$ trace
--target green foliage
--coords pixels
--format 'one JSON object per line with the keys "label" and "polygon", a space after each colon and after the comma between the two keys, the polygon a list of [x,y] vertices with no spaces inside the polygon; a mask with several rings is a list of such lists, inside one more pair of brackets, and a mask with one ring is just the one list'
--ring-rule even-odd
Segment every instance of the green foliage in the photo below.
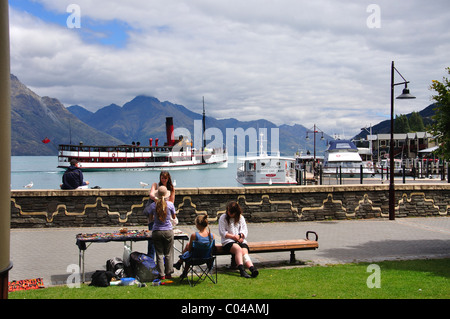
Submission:
{"label": "green foliage", "polygon": [[424,132],[425,130],[425,128],[424,123],[422,118],[418,112],[412,112],[412,113],[408,121],[409,121],[409,125],[411,133],[412,132]]}
{"label": "green foliage", "polygon": [[410,132],[410,128],[407,116],[403,114],[400,115],[396,115],[396,117],[394,123],[394,133],[406,133]]}
{"label": "green foliage", "polygon": [[403,114],[397,115],[396,115],[394,123],[394,133],[401,133],[420,132],[424,132],[426,129],[423,120],[422,116],[417,112],[412,112],[410,117],[408,119],[408,116]]}
{"label": "green foliage", "polygon": [[181,282],[177,277],[172,284],[157,287],[149,285],[142,288],[135,286],[114,286],[102,288],[83,285],[79,288],[69,288],[65,286],[53,287],[35,290],[13,292],[9,294],[9,299],[168,299],[281,299],[431,299],[450,299],[450,259],[437,259],[435,260],[416,260],[375,262],[380,268],[380,288],[369,288],[367,284],[372,272],[368,270],[369,263],[320,266],[290,267],[284,269],[262,268],[257,278],[247,279],[241,278],[237,271],[224,271],[219,273],[218,283],[214,284],[207,280],[191,288],[186,281]]}
{"label": "green foliage", "polygon": [[[432,118],[436,121],[432,127],[432,132],[438,139],[439,144],[440,148],[438,149],[437,153],[443,156],[445,160],[450,160],[450,83],[448,79],[444,77],[442,82],[436,81],[438,80],[433,80],[430,89],[436,91],[436,94],[432,96],[433,100],[436,101],[435,116]],[[448,66],[446,69],[450,75],[450,69]]]}

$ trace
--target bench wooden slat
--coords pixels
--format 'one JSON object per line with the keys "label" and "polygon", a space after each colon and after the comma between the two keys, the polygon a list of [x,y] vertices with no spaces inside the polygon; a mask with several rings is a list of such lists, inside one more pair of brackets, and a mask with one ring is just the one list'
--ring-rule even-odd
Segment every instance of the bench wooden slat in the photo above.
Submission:
{"label": "bench wooden slat", "polygon": [[295,250],[305,249],[312,248],[317,248],[318,246],[317,242],[313,241],[305,240],[287,240],[285,241],[269,241],[248,243],[249,247],[252,252],[272,250],[284,251]]}
{"label": "bench wooden slat", "polygon": [[[253,242],[249,242],[248,245],[250,249],[251,253],[256,252],[267,252],[284,251],[299,250],[318,249],[318,242],[310,240],[283,240],[281,241],[271,241]],[[216,254],[218,255],[225,254],[222,248],[222,244],[216,244]]]}
{"label": "bench wooden slat", "polygon": [[[290,251],[290,263],[293,264],[295,263],[295,251],[302,250],[313,250],[318,248],[318,236],[316,232],[312,231],[306,231],[306,239],[283,240],[273,241],[249,242],[248,245],[251,253],[264,253],[286,251]],[[221,244],[219,243],[215,245],[214,255],[226,255]],[[315,240],[310,240],[309,237],[310,233],[315,235]]]}

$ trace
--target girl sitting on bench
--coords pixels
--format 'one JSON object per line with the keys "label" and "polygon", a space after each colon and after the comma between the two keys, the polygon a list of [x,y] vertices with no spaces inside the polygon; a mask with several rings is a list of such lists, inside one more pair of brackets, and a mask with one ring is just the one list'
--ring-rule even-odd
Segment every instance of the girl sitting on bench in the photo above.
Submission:
{"label": "girl sitting on bench", "polygon": [[[241,277],[248,278],[253,277],[257,277],[259,273],[257,269],[254,266],[249,256],[249,248],[246,240],[248,233],[247,226],[240,206],[237,202],[233,201],[227,204],[226,213],[219,218],[219,232],[221,237],[223,250],[234,255],[235,257],[235,261],[240,272]],[[244,265],[250,270],[251,276],[244,270]]]}

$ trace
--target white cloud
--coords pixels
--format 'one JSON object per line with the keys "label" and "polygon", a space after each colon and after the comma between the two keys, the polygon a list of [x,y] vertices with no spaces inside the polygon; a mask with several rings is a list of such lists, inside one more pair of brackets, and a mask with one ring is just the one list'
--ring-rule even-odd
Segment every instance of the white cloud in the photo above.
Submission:
{"label": "white cloud", "polygon": [[[345,129],[347,135],[355,135],[364,125],[374,124],[389,117],[390,89],[390,63],[395,59],[398,70],[410,81],[411,92],[418,98],[413,102],[396,101],[396,112],[419,111],[431,103],[429,87],[432,79],[441,79],[447,66],[450,46],[450,19],[447,1],[408,1],[408,5],[390,1],[377,1],[381,11],[381,29],[368,29],[366,22],[370,13],[365,11],[370,1],[330,1],[266,0],[226,1],[220,0],[164,1],[78,0],[81,11],[81,29],[69,29],[15,9],[11,9],[11,70],[27,85],[41,95],[56,97],[67,105],[80,104],[92,110],[113,103],[121,105],[139,94],[146,94],[183,105],[197,112],[201,111],[201,98],[205,96],[208,115],[219,117],[233,117],[245,120],[264,118],[279,124],[302,124],[308,127],[316,124],[329,134]],[[108,46],[83,38],[83,32],[99,32],[92,23],[109,23],[119,28],[113,21],[120,21],[130,28],[120,30],[128,35],[125,47]],[[72,1],[38,0],[48,10],[61,15]]]}

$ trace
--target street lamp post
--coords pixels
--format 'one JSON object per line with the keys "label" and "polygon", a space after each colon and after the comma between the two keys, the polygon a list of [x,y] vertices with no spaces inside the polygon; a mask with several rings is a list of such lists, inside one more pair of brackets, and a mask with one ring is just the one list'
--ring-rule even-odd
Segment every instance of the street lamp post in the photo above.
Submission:
{"label": "street lamp post", "polygon": [[[394,61],[392,61],[391,70],[391,100],[390,139],[390,148],[389,153],[390,161],[389,165],[390,171],[389,196],[389,220],[395,220],[395,195],[394,172],[395,167],[394,162],[394,88],[395,86],[404,84],[405,86],[401,95],[396,98],[399,99],[414,99],[415,97],[410,94],[407,85],[410,82],[406,80],[394,66]],[[404,81],[398,83],[394,83],[394,75],[396,71]]]}
{"label": "street lamp post", "polygon": [[314,135],[314,155],[313,168],[314,176],[316,176],[316,172],[315,168],[316,164],[316,134],[318,133],[322,133],[321,140],[324,140],[324,132],[322,131],[314,124],[314,127],[312,131],[311,130],[307,130],[306,133],[306,139],[308,140],[309,138],[308,133],[313,133]]}

